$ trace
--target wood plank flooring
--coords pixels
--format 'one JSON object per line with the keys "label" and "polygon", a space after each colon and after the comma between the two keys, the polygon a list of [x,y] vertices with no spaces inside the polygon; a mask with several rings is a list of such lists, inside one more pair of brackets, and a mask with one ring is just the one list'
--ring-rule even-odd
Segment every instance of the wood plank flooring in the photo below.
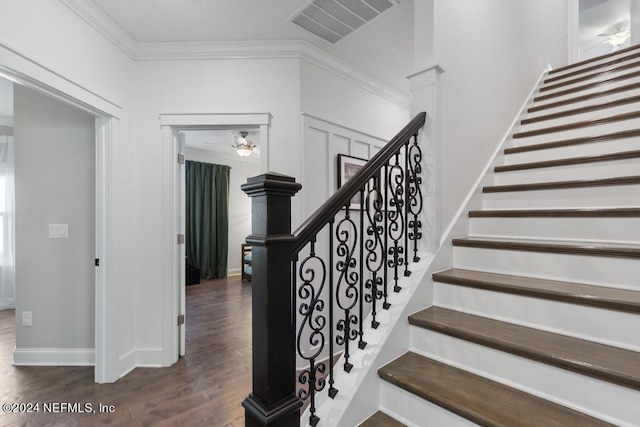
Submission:
{"label": "wood plank flooring", "polygon": [[97,413],[99,403],[114,406],[114,413],[80,414],[57,413],[19,414],[0,412],[0,426],[95,426],[99,425],[120,426],[203,426],[244,427],[244,409],[240,403],[251,392],[251,283],[241,281],[240,276],[204,282],[187,287],[187,354],[170,368],[137,368],[114,384],[94,384],[93,367],[12,367],[12,352],[15,345],[14,335],[13,310],[0,311],[0,403],[13,402],[41,402],[47,402],[90,403]]}

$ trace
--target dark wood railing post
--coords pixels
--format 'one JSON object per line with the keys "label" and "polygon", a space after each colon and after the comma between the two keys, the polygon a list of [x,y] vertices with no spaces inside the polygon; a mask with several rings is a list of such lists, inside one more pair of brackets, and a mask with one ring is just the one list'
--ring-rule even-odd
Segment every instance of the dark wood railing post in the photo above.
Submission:
{"label": "dark wood railing post", "polygon": [[291,199],[302,187],[294,178],[270,172],[250,179],[240,188],[252,198],[252,233],[246,240],[252,247],[252,346],[253,392],[242,402],[245,409],[245,426],[300,427],[300,408],[302,403],[295,393],[295,312],[292,305],[291,253],[295,238],[291,233]]}

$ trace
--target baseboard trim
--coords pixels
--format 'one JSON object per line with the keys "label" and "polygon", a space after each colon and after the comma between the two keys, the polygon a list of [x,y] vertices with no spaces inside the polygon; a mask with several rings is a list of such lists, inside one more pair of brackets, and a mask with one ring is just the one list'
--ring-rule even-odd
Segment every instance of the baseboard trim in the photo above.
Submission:
{"label": "baseboard trim", "polygon": [[10,298],[3,298],[1,299],[0,300],[0,310],[11,309],[15,309],[14,300]]}
{"label": "baseboard trim", "polygon": [[47,348],[37,349],[24,349],[16,348],[14,351],[14,366],[93,366],[95,362],[95,353],[94,349],[53,349]]}
{"label": "baseboard trim", "polygon": [[140,350],[133,350],[120,358],[118,362],[119,379],[130,373],[134,369],[138,367],[152,367],[157,368],[166,366],[162,364],[163,354],[161,349],[144,349]]}

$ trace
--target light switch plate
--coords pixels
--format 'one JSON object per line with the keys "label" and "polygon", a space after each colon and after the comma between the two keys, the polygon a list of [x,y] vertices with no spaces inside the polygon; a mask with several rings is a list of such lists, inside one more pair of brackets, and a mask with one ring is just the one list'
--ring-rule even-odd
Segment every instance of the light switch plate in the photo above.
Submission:
{"label": "light switch plate", "polygon": [[68,234],[68,224],[49,224],[49,238],[54,239],[68,239],[69,235]]}

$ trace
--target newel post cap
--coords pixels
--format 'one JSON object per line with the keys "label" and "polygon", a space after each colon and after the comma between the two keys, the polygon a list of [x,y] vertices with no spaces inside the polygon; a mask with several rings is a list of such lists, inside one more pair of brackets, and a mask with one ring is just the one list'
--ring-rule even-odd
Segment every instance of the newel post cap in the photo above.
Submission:
{"label": "newel post cap", "polygon": [[241,188],[248,196],[252,197],[268,195],[283,196],[293,197],[302,187],[301,183],[296,183],[295,178],[274,172],[267,172],[267,173],[248,178],[246,183],[241,185]]}

